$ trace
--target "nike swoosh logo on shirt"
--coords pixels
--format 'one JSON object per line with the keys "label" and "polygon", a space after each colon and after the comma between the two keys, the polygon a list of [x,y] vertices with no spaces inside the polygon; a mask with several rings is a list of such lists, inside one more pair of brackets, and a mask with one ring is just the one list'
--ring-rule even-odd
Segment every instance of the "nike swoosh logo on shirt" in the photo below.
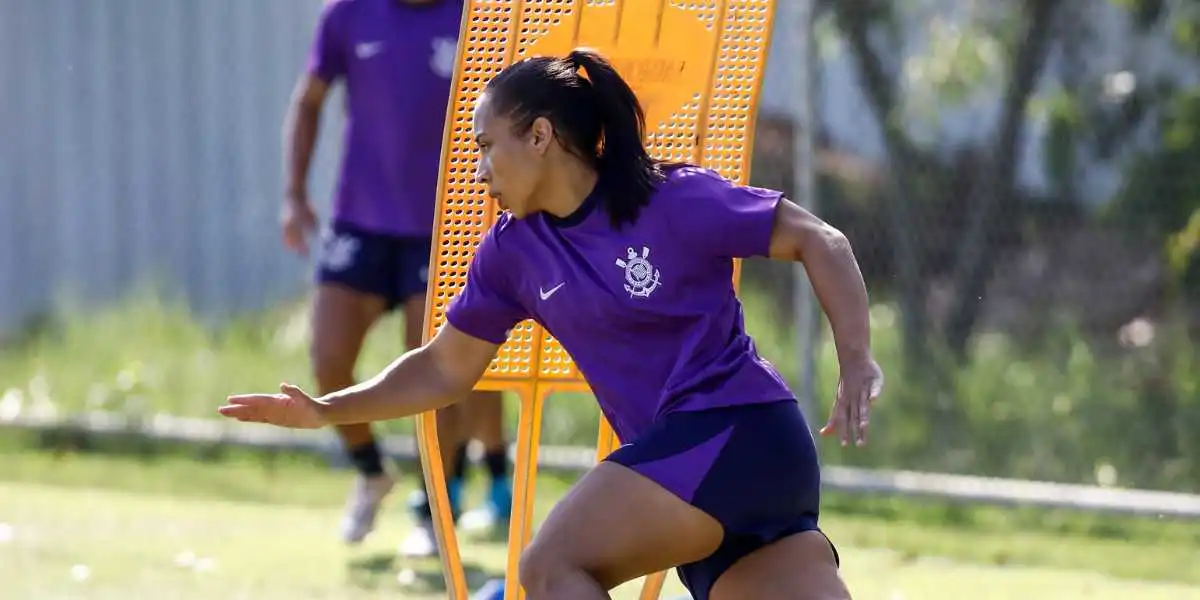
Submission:
{"label": "nike swoosh logo on shirt", "polygon": [[566,282],[562,282],[552,288],[548,290],[543,289],[539,288],[539,293],[541,300],[547,300],[559,290]]}

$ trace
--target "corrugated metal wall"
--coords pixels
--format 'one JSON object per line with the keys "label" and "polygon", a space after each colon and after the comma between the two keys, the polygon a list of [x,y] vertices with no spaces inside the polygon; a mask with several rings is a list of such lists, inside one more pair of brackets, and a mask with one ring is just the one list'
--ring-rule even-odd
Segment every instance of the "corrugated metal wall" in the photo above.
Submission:
{"label": "corrugated metal wall", "polygon": [[[320,2],[316,0],[1,0],[0,15],[0,332],[49,307],[62,295],[92,302],[117,297],[151,277],[204,313],[214,315],[261,306],[303,288],[308,267],[280,248],[277,219],[282,178],[280,132],[288,95],[302,66]],[[340,110],[329,110],[313,180],[314,197],[327,197],[336,160]]]}
{"label": "corrugated metal wall", "polygon": [[[283,116],[292,85],[304,62],[320,0],[0,0],[0,332],[10,331],[25,319],[53,307],[63,297],[92,304],[117,298],[150,279],[203,314],[217,316],[265,306],[304,288],[309,276],[308,266],[282,249],[276,228],[282,179],[280,141]],[[326,201],[334,178],[341,123],[341,98],[335,98],[326,112],[311,192],[315,201]],[[788,87],[767,85],[767,96],[786,96]]]}

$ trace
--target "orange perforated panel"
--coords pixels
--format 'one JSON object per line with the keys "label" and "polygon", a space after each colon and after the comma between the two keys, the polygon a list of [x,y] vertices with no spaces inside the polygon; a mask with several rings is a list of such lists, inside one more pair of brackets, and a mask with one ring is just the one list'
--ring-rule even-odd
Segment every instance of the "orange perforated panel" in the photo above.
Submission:
{"label": "orange perforated panel", "polygon": [[773,10],[769,3],[758,0],[728,0],[722,3],[723,11],[717,63],[707,103],[702,153],[705,165],[738,182],[746,182],[749,174],[749,144],[753,133],[759,87],[770,35]]}
{"label": "orange perforated panel", "polygon": [[[656,158],[703,164],[738,182],[746,182],[754,117],[772,15],[772,2],[765,0],[470,0],[467,5],[443,159],[439,222],[436,228],[427,324],[430,335],[442,324],[447,303],[462,287],[473,250],[498,211],[472,177],[476,158],[471,135],[472,109],[486,82],[512,60],[541,55],[563,56],[577,46],[595,47],[610,59],[639,95],[648,116],[648,145]],[[534,323],[525,323],[515,330],[484,378],[488,387],[529,380],[568,382],[583,381],[568,355],[552,337]]]}
{"label": "orange perforated panel", "polygon": [[[448,110],[447,138],[443,148],[443,168],[439,192],[439,222],[434,226],[435,245],[430,267],[430,292],[426,320],[428,333],[432,334],[443,322],[449,302],[465,284],[470,259],[482,236],[494,221],[498,210],[487,196],[485,189],[474,181],[475,156],[472,132],[472,113],[474,104],[487,82],[510,62],[513,26],[518,15],[513,2],[469,2],[466,10],[455,77],[454,97]],[[487,378],[511,379],[532,379],[539,331],[533,323],[524,323],[515,330],[488,372]]]}

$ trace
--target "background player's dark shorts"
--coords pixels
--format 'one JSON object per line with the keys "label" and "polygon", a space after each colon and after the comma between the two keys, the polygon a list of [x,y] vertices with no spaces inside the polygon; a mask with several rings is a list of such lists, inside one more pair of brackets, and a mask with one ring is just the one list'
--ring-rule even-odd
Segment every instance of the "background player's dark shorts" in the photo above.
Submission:
{"label": "background player's dark shorts", "polygon": [[428,275],[428,264],[432,242],[431,237],[404,237],[372,232],[343,223],[336,223],[322,234],[321,253],[316,275],[317,282],[339,284],[359,292],[384,297],[389,310],[426,291]]}
{"label": "background player's dark shorts", "polygon": [[725,529],[725,540],[714,554],[701,561],[679,567],[678,574],[696,600],[707,600],[712,585],[737,560],[775,541],[802,531],[818,530],[820,473],[815,444],[796,400],[668,414],[632,444],[621,447],[604,460],[621,464],[642,474],[718,520]]}

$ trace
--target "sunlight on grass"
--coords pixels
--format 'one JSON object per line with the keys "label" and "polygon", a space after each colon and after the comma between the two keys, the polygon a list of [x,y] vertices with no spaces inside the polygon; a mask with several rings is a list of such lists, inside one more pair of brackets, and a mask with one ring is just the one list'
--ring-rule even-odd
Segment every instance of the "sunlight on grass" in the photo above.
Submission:
{"label": "sunlight on grass", "polygon": [[[261,600],[316,598],[432,600],[443,596],[435,561],[406,561],[396,557],[393,546],[408,524],[394,507],[375,536],[362,548],[346,549],[337,542],[334,529],[338,514],[336,506],[317,507],[206,500],[6,483],[0,485],[0,510],[10,531],[8,542],[0,542],[0,581],[6,582],[6,597],[54,600],[71,598],[144,600],[167,597],[177,600],[208,600],[212,598],[253,598]],[[1058,600],[1198,600],[1200,588],[1118,580],[1087,572],[1017,567],[975,566],[946,561],[915,558],[888,551],[842,548],[845,575],[857,598],[889,600],[993,599]],[[468,543],[463,552],[476,586],[502,570],[504,552],[500,544]],[[635,586],[625,586],[614,598],[628,600],[636,597]],[[673,581],[668,598],[682,590]]]}

